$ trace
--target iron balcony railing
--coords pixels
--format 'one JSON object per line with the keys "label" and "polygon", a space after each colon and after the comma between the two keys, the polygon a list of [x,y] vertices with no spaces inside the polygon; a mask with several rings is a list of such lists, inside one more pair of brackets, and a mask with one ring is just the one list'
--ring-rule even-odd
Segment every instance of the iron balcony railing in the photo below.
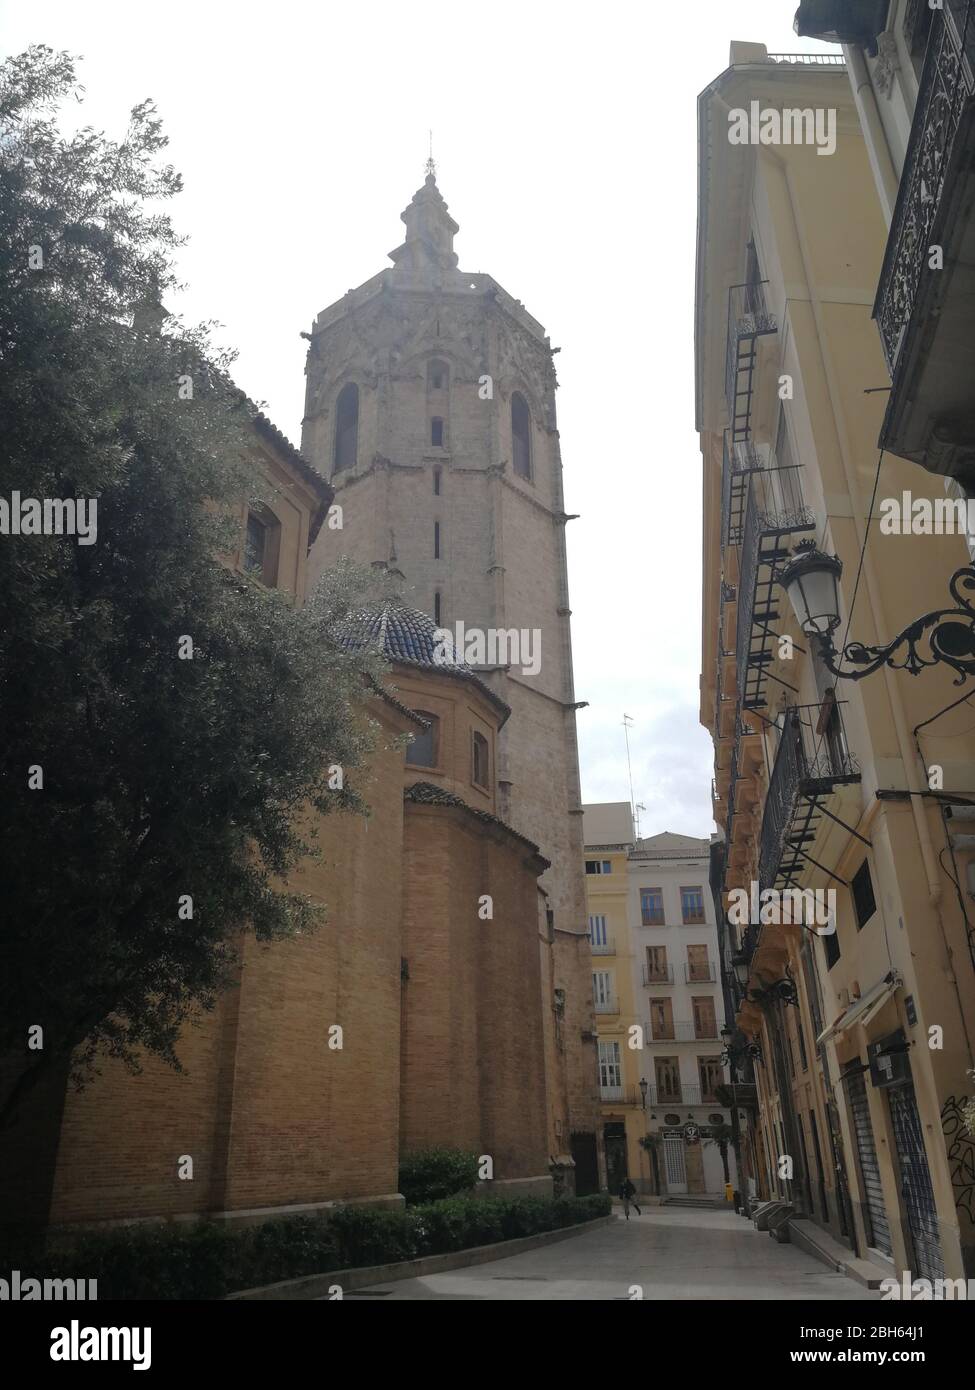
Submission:
{"label": "iron balcony railing", "polygon": [[748,480],[742,531],[735,650],[738,695],[743,709],[761,708],[765,704],[766,671],[772,661],[781,594],[777,581],[778,574],[791,557],[790,536],[815,529],[815,513],[803,502],[800,465],[789,465],[751,473]]}
{"label": "iron balcony railing", "polygon": [[767,54],[765,61],[778,64],[813,65],[818,66],[845,67],[845,60],[844,55],[804,53],[778,53],[774,54]]}
{"label": "iron balcony railing", "polygon": [[759,337],[776,333],[778,329],[776,318],[769,310],[765,300],[764,282],[754,281],[729,287],[728,295],[725,392],[731,422],[731,437],[733,442],[746,441],[750,436],[754,378],[757,361],[757,341]]}
{"label": "iron balcony railing", "polygon": [[600,1101],[628,1105],[642,1105],[643,1097],[638,1086],[619,1084],[599,1084],[599,1097]]}
{"label": "iron balcony railing", "polygon": [[672,965],[668,965],[661,968],[652,968],[643,964],[642,971],[642,979],[644,987],[650,987],[656,985],[672,985],[674,981],[674,970]]}
{"label": "iron balcony railing", "polygon": [[735,443],[730,439],[730,432],[726,431],[724,436],[722,470],[722,512],[721,545],[738,545],[741,544],[748,476],[753,472],[774,467],[774,459],[769,445],[748,440]]}
{"label": "iron balcony railing", "polygon": [[873,311],[877,323],[889,371],[892,378],[911,324],[922,275],[944,275],[946,271],[929,268],[930,247],[939,239],[934,234],[963,110],[975,92],[975,0],[949,0],[945,7],[933,11],[912,126]]}
{"label": "iron balcony railing", "polygon": [[838,785],[859,780],[859,764],[847,748],[838,705],[831,712],[828,726],[821,735],[816,733],[818,706],[793,707],[785,712],[763,812],[759,859],[759,882],[762,889],[775,886],[779,880],[793,881],[802,870],[806,857],[805,846],[814,839],[822,802]]}
{"label": "iron balcony railing", "polygon": [[689,984],[702,983],[714,983],[716,979],[715,965],[710,962],[693,966],[685,962],[683,968],[685,982]]}
{"label": "iron balcony railing", "polygon": [[[676,1090],[671,1086],[652,1085],[648,1087],[647,1107],[664,1110],[690,1106],[702,1105],[719,1106],[721,1103],[714,1089],[702,1091],[701,1085],[695,1083],[687,1084],[681,1083]],[[725,1084],[718,1081],[717,1085]]]}
{"label": "iron balcony railing", "polygon": [[719,1038],[723,1020],[716,1019],[712,1021],[704,1020],[699,1022],[689,1021],[653,1022],[645,1027],[645,1034],[647,1043],[665,1042],[713,1041]]}
{"label": "iron balcony railing", "polygon": [[591,955],[615,955],[616,951],[615,942],[614,938],[610,937],[602,942],[590,942]]}
{"label": "iron balcony railing", "polygon": [[595,1014],[610,1015],[619,1014],[619,1001],[613,997],[599,1001],[594,1001],[593,1008]]}

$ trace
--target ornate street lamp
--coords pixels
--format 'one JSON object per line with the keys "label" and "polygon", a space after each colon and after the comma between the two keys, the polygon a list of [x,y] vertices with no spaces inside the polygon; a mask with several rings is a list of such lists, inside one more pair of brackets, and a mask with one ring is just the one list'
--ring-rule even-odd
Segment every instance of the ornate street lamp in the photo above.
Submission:
{"label": "ornate street lamp", "polygon": [[812,37],[834,43],[865,44],[871,54],[876,53],[876,36],[885,30],[889,0],[801,0],[794,19],[794,29],[799,36]]}
{"label": "ornate street lamp", "polygon": [[[843,562],[819,550],[811,540],[798,544],[795,555],[778,577],[779,584],[786,590],[802,631],[817,641],[824,664],[838,678],[859,680],[887,665],[917,675],[926,667],[944,663],[958,672],[956,685],[975,675],[975,566],[957,569],[948,585],[955,607],[936,610],[919,617],[886,645],[869,646],[857,641],[848,642],[838,653],[833,643],[833,633],[840,624],[838,582]],[[843,669],[842,662],[850,663],[855,669]]]}

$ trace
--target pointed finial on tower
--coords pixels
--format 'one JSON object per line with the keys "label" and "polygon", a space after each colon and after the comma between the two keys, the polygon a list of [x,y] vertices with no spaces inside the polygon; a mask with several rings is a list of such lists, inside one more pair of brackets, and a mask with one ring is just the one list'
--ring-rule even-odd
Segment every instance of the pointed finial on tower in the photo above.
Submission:
{"label": "pointed finial on tower", "polygon": [[433,157],[432,138],[432,129],[428,131],[429,141],[429,149],[428,158],[426,162],[425,171],[427,178],[432,177],[435,181],[436,175],[436,165]]}

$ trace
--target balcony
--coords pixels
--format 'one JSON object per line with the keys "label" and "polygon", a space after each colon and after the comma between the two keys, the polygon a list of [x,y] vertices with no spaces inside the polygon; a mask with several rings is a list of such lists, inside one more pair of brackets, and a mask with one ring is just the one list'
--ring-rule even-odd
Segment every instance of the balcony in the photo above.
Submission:
{"label": "balcony", "polygon": [[595,1014],[600,1015],[619,1015],[619,1001],[614,998],[610,998],[599,1001],[594,1001],[593,1008]]}
{"label": "balcony", "polygon": [[607,938],[607,940],[602,942],[590,942],[591,955],[598,956],[616,955],[615,938]]}
{"label": "balcony", "polygon": [[621,1105],[632,1106],[642,1106],[643,1100],[639,1087],[634,1085],[607,1085],[599,1084],[599,1101]]}
{"label": "balcony", "polygon": [[764,281],[730,286],[728,293],[728,309],[726,355],[726,397],[731,423],[731,438],[734,443],[747,441],[750,437],[755,372],[757,364],[757,344],[760,337],[775,334],[778,330],[776,319],[769,311],[765,300]]}
{"label": "balcony", "polygon": [[861,781],[856,760],[847,748],[838,706],[834,705],[825,726],[821,707],[794,707],[787,710],[769,782],[762,821],[759,860],[760,889],[796,884],[808,861],[816,864],[809,852],[825,816],[835,819],[827,804],[835,790],[844,785]]}
{"label": "balcony", "polygon": [[815,529],[815,515],[803,500],[799,465],[774,466],[749,474],[742,535],[735,652],[738,695],[743,709],[757,709],[766,706],[767,671],[772,661],[777,635],[775,625],[780,618],[779,604],[783,596],[776,579],[791,556],[789,537]]}
{"label": "balcony", "polygon": [[716,982],[716,971],[714,963],[708,962],[701,965],[691,966],[688,962],[683,965],[684,979],[687,984],[704,984]]}
{"label": "balcony", "polygon": [[[971,155],[975,129],[975,11],[967,0],[948,0],[944,8],[933,10],[910,136],[873,311],[893,384],[879,440],[882,446],[937,473],[952,476],[970,493],[975,489],[975,221],[975,164]],[[943,267],[930,265],[934,247],[942,248]]]}
{"label": "balcony", "polygon": [[659,969],[652,969],[645,964],[642,968],[642,979],[644,987],[651,987],[657,985],[672,985],[674,981],[674,971],[673,966],[669,965]]}
{"label": "balcony", "polygon": [[748,480],[751,473],[767,469],[775,464],[771,460],[772,451],[769,446],[749,441],[733,443],[726,430],[723,445],[722,482],[721,545],[741,545]]}
{"label": "balcony", "polygon": [[715,1019],[713,1023],[704,1022],[696,1025],[693,1021],[679,1021],[661,1024],[653,1022],[645,1027],[646,1043],[672,1042],[715,1041],[720,1037],[720,1031],[724,1021]]}
{"label": "balcony", "polygon": [[714,1090],[703,1090],[698,1083],[688,1084],[681,1083],[676,1092],[672,1087],[648,1086],[647,1108],[666,1110],[701,1105],[720,1106],[721,1102]]}

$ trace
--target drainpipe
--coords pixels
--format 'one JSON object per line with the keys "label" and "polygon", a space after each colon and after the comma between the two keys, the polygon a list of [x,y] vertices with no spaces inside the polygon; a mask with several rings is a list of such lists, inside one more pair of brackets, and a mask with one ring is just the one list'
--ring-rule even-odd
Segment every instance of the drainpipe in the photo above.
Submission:
{"label": "drainpipe", "polygon": [[888,229],[891,223],[898,193],[898,182],[885,130],[880,115],[875,92],[863,52],[858,45],[844,44],[843,48],[857,112],[864,132],[868,155]]}

